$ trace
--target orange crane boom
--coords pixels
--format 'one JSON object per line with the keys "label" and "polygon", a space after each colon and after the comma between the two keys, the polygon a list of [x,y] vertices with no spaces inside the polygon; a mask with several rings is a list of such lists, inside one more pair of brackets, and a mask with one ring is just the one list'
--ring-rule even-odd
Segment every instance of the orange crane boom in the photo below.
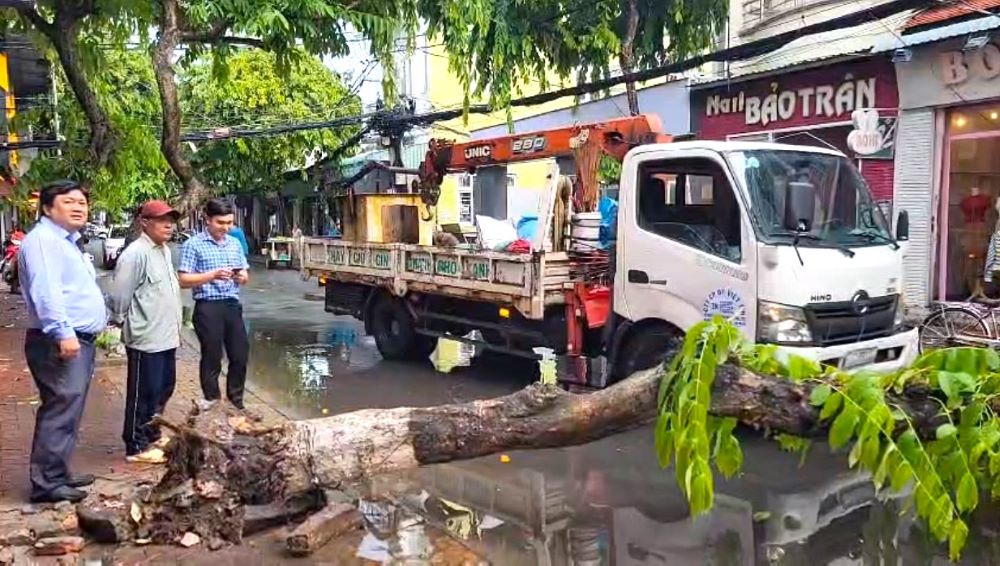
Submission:
{"label": "orange crane boom", "polygon": [[663,132],[658,116],[646,114],[527,133],[514,134],[458,143],[451,140],[431,140],[424,162],[419,167],[419,180],[416,184],[424,202],[428,207],[435,206],[440,193],[440,185],[446,173],[471,172],[480,167],[567,156],[574,157],[577,166],[576,185],[574,189],[575,200],[582,210],[590,210],[596,205],[597,183],[597,168],[602,154],[606,154],[620,162],[631,148],[641,144],[669,142],[672,138]]}

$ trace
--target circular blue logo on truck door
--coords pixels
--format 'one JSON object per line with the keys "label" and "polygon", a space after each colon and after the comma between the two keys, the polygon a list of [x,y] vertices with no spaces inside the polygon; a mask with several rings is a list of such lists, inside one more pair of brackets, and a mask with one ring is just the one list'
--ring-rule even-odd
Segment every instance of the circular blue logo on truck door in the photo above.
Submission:
{"label": "circular blue logo on truck door", "polygon": [[710,320],[714,315],[718,314],[729,321],[735,326],[739,328],[745,328],[747,324],[747,312],[745,304],[742,298],[738,292],[732,289],[726,288],[720,288],[710,292],[703,304],[703,315],[705,320]]}

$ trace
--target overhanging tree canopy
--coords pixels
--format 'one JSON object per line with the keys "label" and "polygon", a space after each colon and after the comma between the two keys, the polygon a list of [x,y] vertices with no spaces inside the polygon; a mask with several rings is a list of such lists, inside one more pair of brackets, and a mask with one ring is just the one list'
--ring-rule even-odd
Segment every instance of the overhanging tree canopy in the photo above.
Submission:
{"label": "overhanging tree canopy", "polygon": [[[553,72],[561,79],[575,78],[580,82],[609,76],[613,61],[626,73],[682,59],[710,46],[726,20],[728,3],[724,0],[667,1],[637,0],[544,0],[537,2],[498,1],[478,2],[475,8],[456,14],[448,12],[448,6],[433,2],[424,2],[422,12],[429,20],[431,31],[439,36],[449,55],[451,69],[460,79],[468,96],[488,100],[493,107],[505,107],[522,86],[535,82],[547,89]],[[639,111],[633,83],[626,83],[630,108],[635,115]]]}
{"label": "overhanging tree canopy", "polygon": [[[348,29],[358,30],[369,42],[372,55],[385,67],[386,86],[391,96],[394,64],[402,46],[412,47],[414,35],[424,19],[429,34],[441,38],[467,97],[487,97],[493,106],[504,107],[521,84],[533,79],[545,85],[552,69],[564,78],[576,73],[581,77],[607,74],[611,60],[618,56],[625,70],[682,56],[708,44],[725,11],[722,0],[700,0],[694,4],[677,2],[667,5],[639,0],[586,2],[578,0],[543,0],[531,3],[487,0],[361,0],[349,3],[314,0],[162,0],[158,2],[114,0],[43,0],[6,11],[7,25],[33,29],[55,52],[89,126],[88,160],[97,171],[108,166],[122,136],[92,84],[97,76],[94,47],[121,48],[138,37],[140,47],[148,47],[147,31],[156,32],[151,51],[162,112],[161,151],[181,184],[182,207],[189,207],[212,192],[201,180],[181,145],[180,132],[183,120],[174,65],[186,66],[204,56],[212,57],[215,72],[225,73],[235,45],[271,51],[276,68],[284,72],[301,52],[319,56],[340,56],[349,53]],[[178,49],[185,54],[177,61]]]}
{"label": "overhanging tree canopy", "polygon": [[[37,138],[54,139],[57,133],[66,140],[59,151],[40,152],[31,165],[21,184],[26,190],[31,190],[54,178],[79,178],[92,180],[95,207],[116,212],[144,199],[173,197],[177,190],[177,185],[159,148],[156,130],[152,126],[160,117],[159,103],[154,94],[155,89],[152,68],[147,54],[143,51],[115,49],[95,52],[95,60],[103,70],[88,82],[110,125],[114,127],[118,150],[110,154],[107,163],[98,167],[90,158],[92,150],[89,122],[85,111],[70,91],[69,85],[61,72],[56,73],[57,106],[38,105],[18,115],[15,127],[21,130],[31,129]],[[53,112],[58,114],[59,132],[55,131],[56,117]]]}
{"label": "overhanging tree canopy", "polygon": [[[294,59],[284,76],[277,71],[275,54],[257,50],[244,50],[229,57],[225,77],[218,77],[207,58],[190,67],[181,80],[181,106],[190,129],[207,130],[219,124],[261,127],[326,120],[359,113],[361,109],[360,99],[332,72],[316,58],[304,53]],[[196,169],[209,185],[231,193],[273,189],[284,183],[283,173],[303,168],[333,151],[352,135],[355,127],[324,130],[314,130],[264,138],[213,141],[199,145],[191,158]]]}

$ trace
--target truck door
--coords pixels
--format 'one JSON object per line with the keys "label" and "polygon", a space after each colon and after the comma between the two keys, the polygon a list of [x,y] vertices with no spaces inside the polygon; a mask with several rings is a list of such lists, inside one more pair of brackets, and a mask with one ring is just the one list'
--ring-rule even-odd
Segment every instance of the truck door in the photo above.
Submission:
{"label": "truck door", "polygon": [[619,223],[617,279],[615,304],[625,306],[619,313],[631,320],[656,319],[665,320],[685,330],[699,321],[718,313],[729,319],[752,340],[755,329],[756,313],[755,240],[740,194],[735,190],[728,167],[716,152],[705,150],[660,150],[634,155],[623,170]]}

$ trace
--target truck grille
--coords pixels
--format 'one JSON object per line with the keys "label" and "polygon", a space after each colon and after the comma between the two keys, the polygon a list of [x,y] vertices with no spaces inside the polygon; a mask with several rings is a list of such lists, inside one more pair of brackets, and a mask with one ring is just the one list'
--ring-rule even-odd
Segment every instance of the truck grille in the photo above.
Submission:
{"label": "truck grille", "polygon": [[897,295],[871,298],[868,310],[860,315],[855,312],[853,303],[849,301],[810,304],[805,307],[806,316],[816,345],[826,346],[852,343],[892,335]]}

